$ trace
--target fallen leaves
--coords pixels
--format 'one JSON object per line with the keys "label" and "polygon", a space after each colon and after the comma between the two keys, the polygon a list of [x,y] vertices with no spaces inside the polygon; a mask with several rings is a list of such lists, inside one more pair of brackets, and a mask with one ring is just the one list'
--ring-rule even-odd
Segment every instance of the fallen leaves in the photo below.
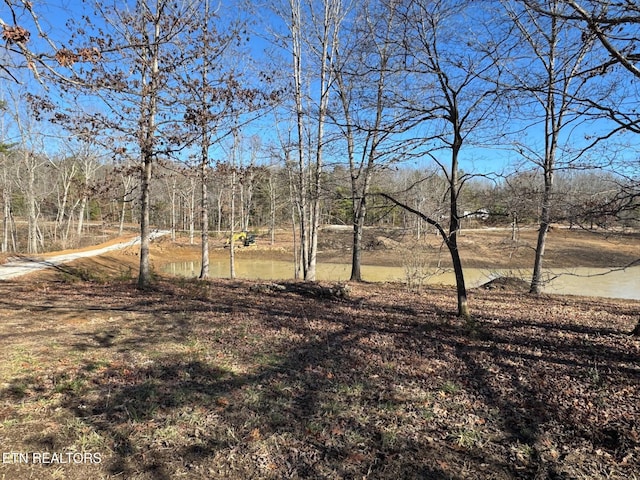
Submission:
{"label": "fallen leaves", "polygon": [[[418,297],[394,285],[353,285],[349,299],[312,298],[291,287],[267,294],[249,289],[251,282],[159,282],[152,291],[141,294],[125,284],[102,285],[78,283],[49,291],[46,306],[29,291],[0,284],[0,295],[11,296],[15,309],[2,311],[4,334],[20,330],[20,335],[6,337],[2,368],[6,382],[0,391],[3,443],[30,448],[44,437],[38,421],[58,444],[75,446],[88,431],[98,434],[111,449],[110,460],[125,462],[132,471],[149,471],[159,464],[168,475],[223,478],[425,478],[531,478],[541,471],[572,478],[624,478],[640,468],[639,451],[640,382],[637,368],[640,341],[625,334],[635,323],[640,307],[639,302],[559,297],[537,297],[505,291],[471,291],[480,327],[472,333],[449,313],[455,306],[449,290],[433,289]],[[62,315],[83,315],[98,304],[101,313],[80,326],[59,321]],[[70,417],[82,423],[66,438],[55,427]],[[26,308],[38,310],[38,322],[24,316]],[[20,421],[28,414],[34,423]]]}

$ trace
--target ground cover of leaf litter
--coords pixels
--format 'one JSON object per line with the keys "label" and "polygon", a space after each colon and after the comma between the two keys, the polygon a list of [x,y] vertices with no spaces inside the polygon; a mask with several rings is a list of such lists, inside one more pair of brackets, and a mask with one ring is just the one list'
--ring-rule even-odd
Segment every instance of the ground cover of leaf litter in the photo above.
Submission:
{"label": "ground cover of leaf litter", "polygon": [[428,288],[418,295],[397,284],[352,284],[347,298],[331,295],[330,285],[287,282],[256,289],[249,281],[157,279],[150,291],[138,291],[131,279],[72,280],[65,278],[0,282],[0,444],[4,452],[98,452],[101,463],[18,463],[3,457],[1,479],[53,478],[208,479],[352,478],[357,479],[629,479],[640,478],[640,339],[628,335],[640,316],[640,302],[568,296],[532,296],[516,289],[475,289],[469,295],[476,325],[472,328],[455,317],[455,295],[451,288]]}

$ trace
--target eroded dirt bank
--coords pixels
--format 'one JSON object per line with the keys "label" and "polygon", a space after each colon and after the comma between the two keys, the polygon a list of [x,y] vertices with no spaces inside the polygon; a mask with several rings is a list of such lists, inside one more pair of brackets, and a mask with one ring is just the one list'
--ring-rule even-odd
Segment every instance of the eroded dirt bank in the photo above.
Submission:
{"label": "eroded dirt bank", "polygon": [[[627,266],[640,259],[640,233],[618,234],[556,228],[550,232],[545,257],[545,268],[594,267],[606,268]],[[510,230],[464,230],[460,240],[460,248],[465,268],[520,269],[531,268],[537,231],[530,229],[520,230],[517,241],[512,241]],[[448,253],[437,236],[430,234],[417,240],[407,232],[397,229],[367,229],[365,233],[363,263],[367,265],[393,266],[400,267],[409,259],[425,262],[429,266],[449,266]],[[134,246],[96,258],[76,261],[73,266],[100,275],[133,276],[137,274],[138,262],[138,249]],[[246,248],[237,248],[238,259],[267,259],[292,261],[293,246],[290,231],[279,231],[273,245],[267,234],[258,235],[256,245]],[[167,262],[198,260],[201,254],[197,238],[191,246],[186,238],[180,236],[175,243],[165,237],[152,243],[152,263],[158,273]],[[320,237],[319,262],[334,263],[351,263],[351,232],[347,227],[335,228],[323,228]],[[224,248],[225,239],[212,237],[210,254],[212,259],[228,259],[228,249]]]}

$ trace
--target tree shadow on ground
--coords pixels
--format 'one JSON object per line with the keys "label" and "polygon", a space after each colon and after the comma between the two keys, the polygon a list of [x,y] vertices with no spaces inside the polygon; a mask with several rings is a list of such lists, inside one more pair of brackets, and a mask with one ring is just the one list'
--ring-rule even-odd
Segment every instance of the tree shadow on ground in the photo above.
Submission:
{"label": "tree shadow on ground", "polygon": [[[632,421],[637,412],[638,370],[630,365],[637,357],[627,344],[618,344],[620,332],[605,334],[596,327],[569,328],[529,313],[492,325],[497,315],[488,316],[479,331],[473,332],[447,315],[449,299],[417,297],[393,292],[393,298],[379,297],[335,299],[291,288],[283,292],[250,294],[247,282],[187,282],[180,284],[161,283],[145,296],[122,289],[128,299],[114,299],[116,311],[125,307],[141,315],[119,325],[103,324],[68,333],[67,349],[86,355],[55,396],[60,407],[101,439],[100,445],[111,452],[107,460],[108,474],[136,478],[427,478],[439,479],[486,478],[603,478],[626,459],[619,472],[629,472],[639,463],[628,454],[639,451]],[[0,395],[6,400],[26,399],[25,390],[53,396],[35,375],[14,377]],[[53,449],[65,448],[69,439],[43,434],[32,439],[33,444]],[[107,290],[95,285],[91,299],[107,298]],[[575,335],[599,335],[587,344]],[[615,393],[621,408],[607,404]],[[501,298],[487,292],[488,302]]]}

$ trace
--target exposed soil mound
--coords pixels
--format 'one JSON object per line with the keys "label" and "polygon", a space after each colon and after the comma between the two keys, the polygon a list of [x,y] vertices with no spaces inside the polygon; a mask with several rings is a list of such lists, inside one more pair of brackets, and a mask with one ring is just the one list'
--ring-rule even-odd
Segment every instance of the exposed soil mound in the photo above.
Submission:
{"label": "exposed soil mound", "polygon": [[517,292],[525,292],[529,291],[530,286],[528,282],[522,279],[514,277],[499,277],[480,286],[480,288],[488,290],[505,290]]}
{"label": "exposed soil mound", "polygon": [[401,243],[397,241],[387,237],[381,236],[376,236],[374,240],[368,245],[371,250],[381,249],[392,250],[398,249],[401,245]]}

